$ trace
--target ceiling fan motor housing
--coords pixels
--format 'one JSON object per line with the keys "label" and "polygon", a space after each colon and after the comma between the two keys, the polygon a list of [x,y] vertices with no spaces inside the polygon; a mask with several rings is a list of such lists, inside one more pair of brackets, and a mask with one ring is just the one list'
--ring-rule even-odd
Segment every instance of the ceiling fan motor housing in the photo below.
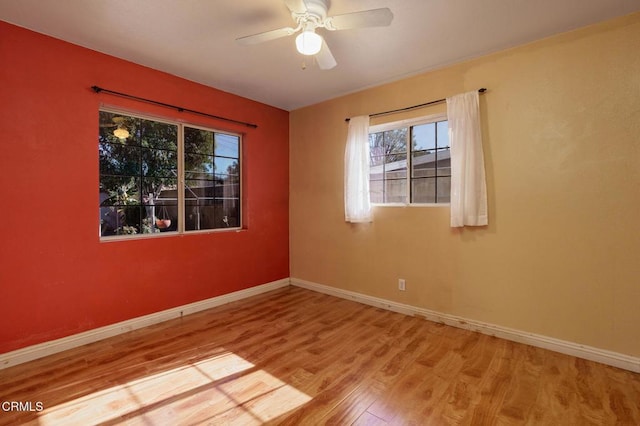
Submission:
{"label": "ceiling fan motor housing", "polygon": [[324,26],[324,22],[327,16],[327,3],[323,0],[305,0],[304,2],[306,6],[306,11],[303,13],[292,12],[292,16],[301,27],[306,28],[313,26],[313,28],[322,27]]}

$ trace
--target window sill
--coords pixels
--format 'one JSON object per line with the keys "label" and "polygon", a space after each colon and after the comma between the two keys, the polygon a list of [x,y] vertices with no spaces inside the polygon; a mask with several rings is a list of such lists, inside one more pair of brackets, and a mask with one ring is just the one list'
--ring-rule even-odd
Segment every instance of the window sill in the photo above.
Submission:
{"label": "window sill", "polygon": [[228,228],[209,229],[196,231],[180,232],[176,231],[148,234],[138,234],[130,236],[115,236],[99,237],[101,243],[129,241],[135,241],[149,239],[173,237],[183,237],[191,235],[216,234],[219,233],[242,232],[247,230],[247,228],[242,228]]}

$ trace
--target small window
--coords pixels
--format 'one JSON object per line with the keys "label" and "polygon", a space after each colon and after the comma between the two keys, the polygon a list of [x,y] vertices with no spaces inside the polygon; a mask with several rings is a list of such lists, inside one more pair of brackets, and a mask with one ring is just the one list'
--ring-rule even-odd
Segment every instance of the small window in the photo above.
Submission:
{"label": "small window", "polygon": [[444,117],[438,116],[431,120],[425,119],[408,124],[403,122],[371,127],[369,136],[370,152],[370,201],[376,204],[427,204],[450,203],[451,170],[450,165],[450,147],[448,137],[448,123]]}
{"label": "small window", "polygon": [[108,111],[99,111],[100,202],[100,237],[125,237],[153,234],[236,228],[241,228],[240,162],[241,135],[216,131],[177,123],[165,122]]}

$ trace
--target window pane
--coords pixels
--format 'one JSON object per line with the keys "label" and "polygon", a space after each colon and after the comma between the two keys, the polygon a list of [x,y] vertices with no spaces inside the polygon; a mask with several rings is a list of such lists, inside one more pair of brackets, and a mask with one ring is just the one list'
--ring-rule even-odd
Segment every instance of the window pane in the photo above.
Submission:
{"label": "window pane", "polygon": [[[135,118],[124,116],[122,114],[99,111],[99,142],[105,142],[120,143],[122,144],[126,143],[133,146],[139,144],[130,136],[134,127]],[[119,128],[125,129],[130,135],[126,138],[120,139],[113,133]]]}
{"label": "window pane", "polygon": [[373,167],[370,171],[369,180],[372,181],[378,181],[383,180],[384,175],[383,174],[382,170],[382,166],[376,166],[374,171]]}
{"label": "window pane", "polygon": [[147,218],[154,218],[151,224],[156,232],[169,232],[178,230],[178,184],[177,179],[167,179],[161,187],[156,192],[157,196],[153,201],[153,206],[149,201],[149,197],[143,197],[143,201],[147,202],[146,211],[147,209]]}
{"label": "window pane", "polygon": [[199,172],[214,173],[214,157],[210,155],[202,155],[190,153],[185,153],[185,172]]}
{"label": "window pane", "polygon": [[239,138],[238,136],[219,133],[215,133],[215,155],[219,156],[235,158],[239,158]]}
{"label": "window pane", "polygon": [[385,180],[385,187],[384,202],[389,203],[406,203],[407,199],[407,179],[394,179],[390,180]]}
{"label": "window pane", "polygon": [[185,231],[197,230],[212,229],[215,222],[214,211],[213,207],[215,198],[215,183],[211,180],[185,180]]}
{"label": "window pane", "polygon": [[437,198],[436,203],[449,203],[450,201],[451,181],[451,177],[439,177],[437,181]]}
{"label": "window pane", "polygon": [[226,199],[224,200],[210,200],[202,202],[189,202],[186,207],[185,228],[190,231],[212,229],[235,227],[239,227],[239,211],[240,199]]}
{"label": "window pane", "polygon": [[437,147],[449,147],[448,125],[448,121],[437,122]]}
{"label": "window pane", "polygon": [[437,167],[437,176],[451,176],[451,172],[450,149],[446,149],[442,149],[437,151],[437,159],[436,163]]}
{"label": "window pane", "polygon": [[173,150],[177,150],[177,126],[175,125],[144,119],[133,119],[128,130],[131,135],[131,139],[138,145],[148,148]]}
{"label": "window pane", "polygon": [[164,195],[165,197],[169,194],[177,199],[177,178],[143,178],[142,181],[141,189],[143,197],[143,205],[145,197],[148,198],[150,194],[154,200]]}
{"label": "window pane", "polygon": [[406,145],[407,141],[407,128],[402,128],[384,132],[384,154],[397,153],[406,153],[407,149]]}
{"label": "window pane", "polygon": [[213,155],[214,151],[214,133],[210,131],[197,129],[184,126],[184,148],[185,154],[192,153],[206,155]]}
{"label": "window pane", "polygon": [[100,207],[100,226],[101,236],[126,235],[133,235],[143,233],[142,220],[145,214],[142,206],[129,206],[121,205],[119,206]]}
{"label": "window pane", "polygon": [[127,235],[145,233],[142,225],[142,221],[145,217],[145,212],[143,206],[125,206],[120,209],[123,213],[125,220],[125,224],[118,229],[118,235]]}
{"label": "window pane", "polygon": [[216,198],[221,198],[225,200],[228,199],[239,199],[240,195],[240,187],[239,183],[235,183],[230,179],[226,179],[216,186],[215,193]]}
{"label": "window pane", "polygon": [[214,199],[214,181],[208,180],[185,180],[185,200]]}
{"label": "window pane", "polygon": [[149,149],[141,149],[142,165],[142,174],[146,176],[165,177],[177,177],[177,155],[176,151]]}
{"label": "window pane", "polygon": [[411,166],[412,170],[412,177],[416,178],[425,177],[435,176],[435,150],[431,151],[420,151],[412,153],[412,162]]}
{"label": "window pane", "polygon": [[373,133],[369,135],[370,155],[375,156],[384,156],[384,135],[382,131],[377,133]]}
{"label": "window pane", "polygon": [[436,203],[436,178],[418,178],[412,180],[412,198],[411,203]]}
{"label": "window pane", "polygon": [[100,185],[100,201],[101,205],[141,205],[140,192],[140,179],[135,177],[112,176],[108,175],[106,176],[101,176]]}
{"label": "window pane", "polygon": [[370,203],[384,203],[384,181],[380,180],[370,180],[369,184],[370,186]]}
{"label": "window pane", "polygon": [[117,235],[118,230],[124,224],[124,217],[119,208],[114,206],[107,206],[106,204],[100,207],[100,236],[106,236]]}
{"label": "window pane", "polygon": [[99,143],[100,169],[100,174],[119,175],[125,175],[129,176],[140,175],[141,162],[140,155],[141,155],[140,148],[134,146],[130,146],[118,143]]}
{"label": "window pane", "polygon": [[232,159],[221,157],[215,157],[215,172],[216,176],[221,177],[228,175],[235,175],[235,176],[239,175],[239,165],[237,159]]}
{"label": "window pane", "polygon": [[430,124],[418,125],[412,127],[412,150],[428,150],[436,148],[436,128],[435,123],[428,123]]}
{"label": "window pane", "polygon": [[152,225],[155,232],[175,232],[178,228],[178,204],[165,204],[161,202],[152,210],[153,215],[147,214],[147,218],[155,217],[154,223]]}
{"label": "window pane", "polygon": [[384,162],[385,156],[383,155],[371,155],[370,153],[370,166],[378,166],[383,164]]}
{"label": "window pane", "polygon": [[384,167],[384,162],[385,156],[371,156],[370,159],[369,180],[379,180],[383,179]]}
{"label": "window pane", "polygon": [[239,214],[240,198],[225,198],[222,200],[216,200],[215,209],[215,228],[223,228],[236,227],[240,226],[239,219]]}
{"label": "window pane", "polygon": [[102,176],[100,184],[100,228],[102,236],[115,235],[122,235],[139,233],[140,223],[140,184],[139,179],[130,177],[112,176]]}
{"label": "window pane", "polygon": [[213,173],[201,172],[185,172],[185,179],[188,180],[198,180],[206,181],[204,180],[212,181],[215,179]]}
{"label": "window pane", "polygon": [[197,202],[194,202],[187,200],[185,207],[185,229],[189,231],[197,230],[214,229],[215,227],[215,212],[213,202],[212,200],[201,200]]}
{"label": "window pane", "polygon": [[390,154],[385,160],[384,170],[385,174],[385,179],[389,179],[406,178],[407,174],[407,167],[406,154]]}

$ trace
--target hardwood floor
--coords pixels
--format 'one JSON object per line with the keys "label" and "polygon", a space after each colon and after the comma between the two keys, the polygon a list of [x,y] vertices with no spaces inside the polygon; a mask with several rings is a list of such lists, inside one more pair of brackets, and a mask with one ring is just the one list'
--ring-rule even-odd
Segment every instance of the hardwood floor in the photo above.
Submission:
{"label": "hardwood floor", "polygon": [[12,407],[6,402],[31,403],[31,411],[0,411],[0,424],[67,425],[176,425],[180,424],[241,425],[275,424],[290,425],[478,425],[509,424],[544,425],[640,425],[640,375],[600,364],[367,306],[294,287],[290,287],[157,325],[0,371],[0,399],[3,409]]}

